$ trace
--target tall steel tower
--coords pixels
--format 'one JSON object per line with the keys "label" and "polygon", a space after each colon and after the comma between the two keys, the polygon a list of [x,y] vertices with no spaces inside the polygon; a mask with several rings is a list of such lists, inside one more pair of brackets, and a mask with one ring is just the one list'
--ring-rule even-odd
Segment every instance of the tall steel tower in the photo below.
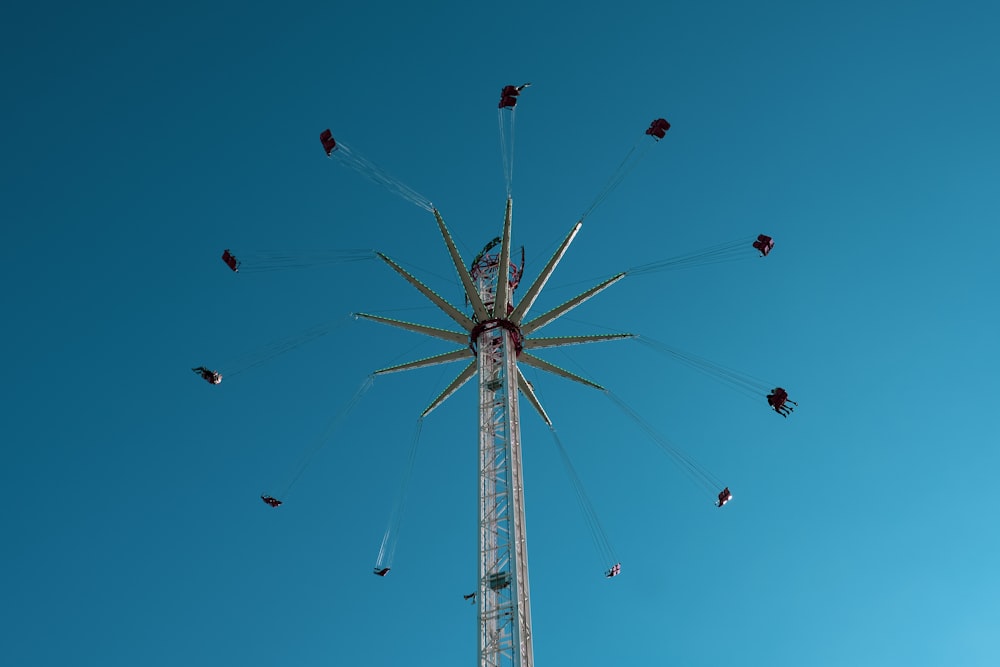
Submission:
{"label": "tall steel tower", "polygon": [[477,374],[479,389],[479,464],[478,663],[480,667],[531,667],[533,663],[533,634],[531,622],[523,475],[521,453],[519,394],[523,394],[548,426],[552,423],[518,365],[522,363],[597,389],[603,387],[534,356],[533,350],[632,337],[628,334],[549,337],[535,337],[534,333],[624,277],[623,272],[533,319],[526,319],[530,310],[583,223],[577,222],[516,305],[513,298],[524,268],[511,264],[512,199],[508,196],[501,237],[491,244],[467,268],[438,210],[432,210],[471,309],[471,316],[451,304],[384,254],[377,255],[460,326],[460,332],[361,313],[357,316],[458,344],[457,350],[376,371],[383,374],[469,359],[464,369],[421,415],[426,416]]}

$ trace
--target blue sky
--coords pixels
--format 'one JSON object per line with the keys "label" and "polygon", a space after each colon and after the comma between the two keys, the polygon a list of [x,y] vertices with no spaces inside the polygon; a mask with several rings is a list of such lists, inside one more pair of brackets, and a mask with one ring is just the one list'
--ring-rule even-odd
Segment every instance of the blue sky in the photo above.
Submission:
{"label": "blue sky", "polygon": [[[325,665],[470,664],[476,653],[476,610],[462,600],[476,578],[476,400],[469,386],[425,420],[392,575],[369,574],[399,485],[417,416],[460,368],[450,366],[379,378],[327,442],[322,433],[373,369],[449,350],[443,343],[353,319],[318,340],[210,387],[187,369],[251,356],[266,345],[361,310],[448,327],[418,293],[377,261],[235,276],[218,259],[223,250],[374,249],[387,253],[456,303],[462,295],[431,215],[324,157],[317,137],[324,128],[436,203],[468,259],[500,231],[505,193],[494,109],[501,86],[532,81],[517,109],[513,243],[525,246],[530,281],[653,118],[665,116],[674,127],[588,219],[536,308],[550,308],[617,271],[765,231],[777,240],[769,258],[628,278],[544,331],[545,335],[631,331],[786,387],[801,406],[790,419],[631,340],[538,354],[608,387],[734,490],[735,500],[721,511],[605,395],[529,372],[622,562],[622,577],[606,581],[548,430],[522,405],[535,653],[537,664],[990,665],[1000,664],[1000,545],[990,499],[998,439],[997,185],[1000,180],[1000,53],[995,2],[622,3],[561,6],[383,3],[327,4],[23,5],[8,12],[0,31],[5,91],[2,178],[5,377],[3,423],[4,654],[11,665]],[[324,445],[277,511],[260,503],[319,441]]]}

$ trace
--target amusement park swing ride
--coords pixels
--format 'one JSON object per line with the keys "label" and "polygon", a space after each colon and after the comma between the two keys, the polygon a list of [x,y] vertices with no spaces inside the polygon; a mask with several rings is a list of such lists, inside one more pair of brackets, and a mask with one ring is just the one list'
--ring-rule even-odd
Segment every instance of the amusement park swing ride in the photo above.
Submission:
{"label": "amusement park swing ride", "polygon": [[[597,383],[543,360],[535,352],[559,347],[634,338],[694,368],[713,375],[745,393],[761,396],[771,385],[632,333],[542,337],[537,332],[629,275],[742,258],[751,246],[762,258],[772,251],[775,241],[762,233],[755,240],[743,239],[619,273],[538,316],[531,310],[579,231],[586,217],[604,200],[650,146],[664,139],[671,124],[661,117],[653,120],[628,155],[592,204],[575,223],[519,299],[514,295],[522,283],[524,267],[523,248],[519,263],[512,252],[512,185],[514,116],[520,94],[529,84],[502,88],[498,111],[507,195],[502,231],[467,266],[440,212],[428,200],[335,138],[328,128],[319,137],[327,156],[361,173],[432,214],[461,285],[468,312],[446,300],[385,254],[374,254],[455,323],[456,327],[445,329],[361,312],[353,316],[441,340],[455,348],[447,352],[374,371],[374,376],[463,361],[462,369],[421,414],[419,422],[475,377],[478,395],[478,589],[465,597],[478,605],[478,664],[482,667],[532,667],[533,651],[521,445],[520,395],[548,426],[567,469],[606,567],[605,577],[618,577],[621,567],[533,385],[523,376],[522,364],[606,393],[630,417],[694,480],[710,491],[720,509],[734,497],[728,488],[667,439],[614,394]],[[221,259],[234,272],[290,268],[308,263],[331,263],[371,258],[361,250],[313,254],[309,257],[235,254],[226,248]],[[219,371],[202,366],[191,369],[210,384],[217,385],[226,377],[330,332],[326,325],[270,346],[264,354]],[[391,571],[400,509],[396,506],[372,573],[383,578]],[[766,395],[769,406],[786,417],[796,405],[779,386]],[[302,469],[277,495],[261,495],[263,502],[276,509]],[[352,406],[373,383],[369,377],[351,401]]]}

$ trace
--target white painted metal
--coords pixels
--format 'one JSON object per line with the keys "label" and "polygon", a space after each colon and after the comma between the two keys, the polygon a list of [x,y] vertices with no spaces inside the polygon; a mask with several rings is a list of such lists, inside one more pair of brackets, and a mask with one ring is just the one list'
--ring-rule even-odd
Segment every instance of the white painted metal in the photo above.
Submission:
{"label": "white painted metal", "polygon": [[[531,667],[533,660],[524,499],[524,489],[520,443],[520,423],[518,411],[518,377],[515,334],[508,328],[497,323],[482,330],[477,339],[480,406],[480,463],[479,646],[479,667]],[[495,257],[485,257],[477,274],[479,294],[487,307],[496,300],[498,280],[507,281],[510,273],[500,274],[501,262]],[[502,313],[506,310],[504,302],[496,302],[493,309]]]}
{"label": "white painted metal", "polygon": [[363,313],[354,313],[355,317],[379,322],[400,328],[449,341],[465,347],[468,343],[468,336],[467,334],[394,319],[381,316]]}
{"label": "white painted metal", "polygon": [[470,363],[428,407],[422,412],[421,417],[425,417],[445,401],[449,397],[467,382],[476,374],[478,365],[475,360]]}
{"label": "white painted metal", "polygon": [[470,354],[468,348],[441,354],[430,357],[385,368],[374,371],[374,375],[383,375],[398,372],[448,363],[469,358]]}
{"label": "white painted metal", "polygon": [[524,364],[534,367],[587,386],[603,391],[604,387],[564,369],[525,352],[521,352],[520,359]]}
{"label": "white painted metal", "polygon": [[466,297],[472,306],[477,320],[482,321],[488,318],[486,310],[474,285],[472,278],[461,257],[456,245],[439,212],[435,209],[433,213],[452,260],[466,293]]}
{"label": "white painted metal", "polygon": [[455,307],[440,296],[392,260],[382,253],[376,253],[378,257],[382,260],[423,294],[467,331],[471,331],[475,323]]}
{"label": "white painted metal", "polygon": [[528,289],[524,296],[511,315],[511,320],[516,324],[520,324],[532,306],[563,256],[582,226],[582,221],[576,223],[567,236],[557,249],[535,281]]}
{"label": "white painted metal", "polygon": [[522,325],[522,331],[526,335],[538,330],[580,305],[602,291],[625,277],[626,273],[620,273],[555,308],[532,320]]}
{"label": "white painted metal", "polygon": [[534,391],[532,384],[524,377],[522,372],[518,368],[518,387],[523,395],[529,400],[529,402],[535,409],[547,426],[552,426],[551,420],[541,405]]}
{"label": "white painted metal", "polygon": [[601,342],[635,337],[634,334],[623,333],[607,334],[576,336],[546,337],[526,338],[523,344],[523,349],[538,349],[583,344],[594,342]]}
{"label": "white painted metal", "polygon": [[465,332],[454,332],[373,315],[357,314],[360,317],[461,345],[460,349],[376,371],[382,374],[468,359],[470,341],[476,356],[423,413],[424,417],[478,373],[479,405],[479,581],[478,585],[479,667],[533,667],[533,650],[525,518],[525,506],[518,397],[522,392],[547,425],[552,423],[518,366],[519,362],[600,390],[601,386],[528,353],[526,349],[539,349],[626,338],[630,333],[527,339],[523,336],[545,326],[625,276],[620,274],[519,327],[582,225],[577,222],[516,307],[510,280],[511,202],[508,198],[501,245],[497,254],[481,256],[471,271],[466,267],[440,213],[433,212],[474,316],[470,318],[382,253],[377,256],[463,328]]}

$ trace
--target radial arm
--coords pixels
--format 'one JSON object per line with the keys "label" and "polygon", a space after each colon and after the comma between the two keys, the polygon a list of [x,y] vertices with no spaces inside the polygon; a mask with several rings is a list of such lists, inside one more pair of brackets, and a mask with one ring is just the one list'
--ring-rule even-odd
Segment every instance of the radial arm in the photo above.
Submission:
{"label": "radial arm", "polygon": [[472,331],[474,324],[471,319],[466,316],[454,306],[446,301],[439,295],[434,292],[420,281],[385,255],[379,252],[376,255],[392,268],[467,331]]}
{"label": "radial arm", "polygon": [[546,337],[526,339],[523,343],[523,349],[538,349],[605,341],[612,340],[617,340],[635,337],[635,334],[625,333],[618,333],[614,334],[607,334],[576,336]]}
{"label": "radial arm", "polygon": [[582,226],[582,221],[576,223],[539,275],[510,315],[509,319],[516,324],[520,324],[531,307],[571,243]]}
{"label": "radial arm", "polygon": [[578,306],[625,277],[626,273],[620,273],[581,294],[527,323],[521,327],[522,334],[527,335],[543,327]]}
{"label": "radial arm", "polygon": [[469,340],[468,335],[434,327],[392,319],[370,314],[362,313],[355,313],[354,316],[381,323],[452,342],[462,345],[467,344]]}
{"label": "radial arm", "polygon": [[424,411],[420,417],[425,417],[440,405],[475,375],[477,363],[474,359],[452,382]]}
{"label": "radial arm", "polygon": [[468,299],[478,320],[485,321],[489,316],[468,270],[465,266],[456,245],[439,212],[435,208],[433,212],[443,238],[445,242]]}
{"label": "radial arm", "polygon": [[603,387],[597,384],[525,352],[522,352],[518,359],[522,362],[530,366],[546,371],[589,387],[595,388],[604,391]]}
{"label": "radial arm", "polygon": [[465,359],[472,353],[467,348],[430,357],[378,370],[373,373],[376,375],[381,375],[437,365]]}
{"label": "radial arm", "polygon": [[512,200],[508,196],[506,208],[497,278],[496,295],[494,303],[494,317],[505,315],[509,296],[510,245],[511,231]]}
{"label": "radial arm", "polygon": [[552,422],[541,405],[534,391],[532,386],[526,379],[519,368],[517,381],[519,390],[526,396],[528,400],[542,418],[547,425],[551,426]]}

